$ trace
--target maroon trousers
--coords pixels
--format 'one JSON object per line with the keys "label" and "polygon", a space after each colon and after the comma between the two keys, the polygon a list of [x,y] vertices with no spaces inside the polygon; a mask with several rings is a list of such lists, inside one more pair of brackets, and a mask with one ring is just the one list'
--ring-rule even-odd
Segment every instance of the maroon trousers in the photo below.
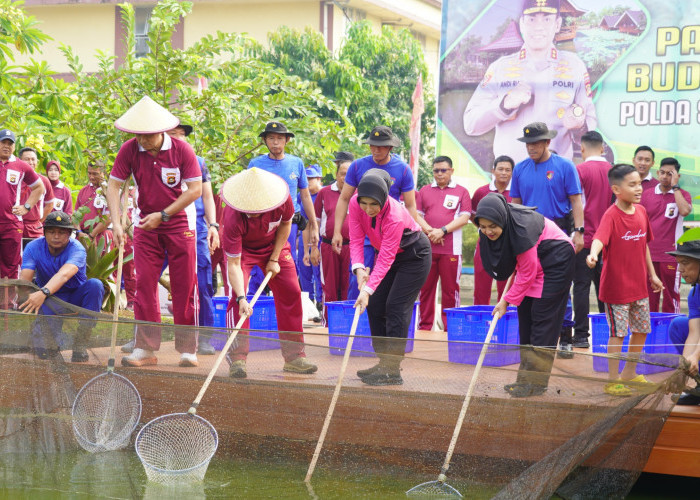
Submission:
{"label": "maroon trousers", "polygon": [[[123,264],[123,271],[122,275],[127,299],[127,303],[134,303],[135,299],[136,288],[135,265],[135,259],[133,259]],[[127,236],[124,245],[124,258],[133,254],[133,240]]]}
{"label": "maroon trousers", "polygon": [[677,263],[665,262],[652,262],[657,275],[663,284],[664,288],[662,292],[654,292],[651,288],[647,279],[650,312],[659,312],[659,304],[661,300],[661,296],[663,293],[663,301],[661,305],[663,313],[680,313],[680,276]]}
{"label": "maroon trousers", "polygon": [[[133,245],[135,254],[136,292],[134,307],[135,320],[160,323],[160,304],[158,294],[158,284],[167,251],[170,275],[174,322],[177,325],[195,325],[195,298],[197,291],[195,232],[190,230],[159,233],[144,230],[137,227],[134,231]],[[161,327],[153,325],[138,325],[136,332],[136,340],[135,347],[154,351],[160,349],[161,337]],[[195,330],[181,328],[176,330],[175,345],[177,351],[183,353],[196,353],[197,341]]]}
{"label": "maroon trousers", "polygon": [[435,308],[435,301],[438,279],[440,279],[442,292],[441,296],[442,322],[446,330],[446,318],[445,309],[459,306],[460,302],[459,293],[460,289],[459,282],[461,274],[461,255],[437,254],[433,253],[431,267],[427,279],[420,292],[420,330],[431,330],[434,324]]}
{"label": "maroon trousers", "polygon": [[22,239],[23,229],[8,227],[0,224],[0,278],[18,279],[21,261]]}
{"label": "maroon trousers", "polygon": [[[478,242],[477,244],[474,256],[474,305],[490,305],[493,279],[488,273],[484,270],[480,255]],[[497,297],[497,302],[501,299],[507,280],[496,281],[498,294]]]}
{"label": "maroon trousers", "polygon": [[349,245],[343,245],[339,255],[333,249],[331,244],[322,242],[320,247],[321,257],[321,276],[323,295],[323,316],[327,325],[328,317],[326,303],[341,300],[346,300],[348,296],[350,264],[351,260],[350,255]]}
{"label": "maroon trousers", "polygon": [[[294,262],[288,242],[280,254],[278,261],[281,269],[280,273],[269,281],[268,285],[273,294],[278,325],[280,343],[282,354],[286,362],[290,362],[300,357],[305,357],[304,346],[304,338],[302,333],[294,333],[303,331],[303,311],[300,288]],[[249,351],[249,320],[246,319],[229,354],[231,361],[245,360]],[[244,248],[241,260],[241,264],[243,275],[243,282],[248,283],[251,269],[256,265],[264,270],[267,265],[271,252],[263,255],[247,253]],[[227,328],[233,328],[239,320],[239,308],[235,300],[230,298],[227,313]]]}

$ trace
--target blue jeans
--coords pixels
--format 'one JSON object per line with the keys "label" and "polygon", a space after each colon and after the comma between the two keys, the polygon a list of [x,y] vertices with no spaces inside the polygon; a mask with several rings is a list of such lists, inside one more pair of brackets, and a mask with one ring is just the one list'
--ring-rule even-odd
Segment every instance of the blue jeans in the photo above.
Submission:
{"label": "blue jeans", "polygon": [[672,320],[669,326],[668,331],[670,343],[673,344],[679,355],[682,354],[684,346],[689,334],[689,320],[687,316],[679,316]]}
{"label": "blue jeans", "polygon": [[[32,343],[35,348],[53,348],[52,342],[58,348],[63,347],[66,340],[62,334],[63,317],[56,315],[67,314],[72,311],[63,310],[49,299],[40,307],[40,315],[34,322],[32,330]],[[104,294],[104,288],[100,280],[93,278],[88,280],[77,288],[72,290],[60,290],[53,295],[57,298],[74,306],[100,313]],[[95,319],[80,320],[79,329],[83,330],[94,327]]]}

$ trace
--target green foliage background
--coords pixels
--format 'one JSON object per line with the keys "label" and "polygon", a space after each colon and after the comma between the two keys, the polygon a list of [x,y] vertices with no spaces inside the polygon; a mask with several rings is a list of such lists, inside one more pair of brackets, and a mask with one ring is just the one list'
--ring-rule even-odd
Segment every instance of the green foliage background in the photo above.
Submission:
{"label": "green foliage background", "polygon": [[[303,158],[307,164],[318,163],[329,174],[333,150],[348,149],[361,156],[369,153],[361,141],[375,124],[390,125],[403,142],[400,152],[407,156],[409,145],[407,138],[412,107],[411,97],[418,75],[431,82],[420,46],[408,30],[395,31],[386,27],[376,34],[367,23],[352,24],[345,43],[336,55],[327,50],[320,33],[313,30],[297,31],[284,27],[269,35],[270,49],[243,34],[217,32],[182,50],[173,48],[171,38],[179,19],[191,13],[192,2],[164,0],[156,5],[151,16],[148,37],[149,54],[137,59],[134,52],[134,11],[131,3],[120,4],[127,52],[124,62],[115,70],[115,56],[97,50],[99,71],[87,74],[73,48],[61,45],[75,81],[69,83],[55,77],[48,63],[41,60],[41,44],[50,38],[37,28],[37,20],[23,10],[23,1],[0,0],[0,127],[15,130],[19,148],[29,145],[39,150],[42,168],[50,159],[58,159],[63,167],[62,180],[76,190],[86,182],[86,163],[99,157],[111,165],[121,144],[130,137],[114,128],[114,121],[146,93],[178,115],[182,121],[196,126],[190,141],[197,154],[207,159],[215,185],[244,167],[252,157],[263,152],[257,135],[267,121],[278,118],[297,134],[288,151]],[[431,89],[426,89],[422,149],[427,167],[419,177],[419,186],[429,181],[430,138],[434,136],[435,100]],[[28,64],[14,65],[15,54],[35,55]],[[197,78],[206,77],[209,87],[198,93]]]}

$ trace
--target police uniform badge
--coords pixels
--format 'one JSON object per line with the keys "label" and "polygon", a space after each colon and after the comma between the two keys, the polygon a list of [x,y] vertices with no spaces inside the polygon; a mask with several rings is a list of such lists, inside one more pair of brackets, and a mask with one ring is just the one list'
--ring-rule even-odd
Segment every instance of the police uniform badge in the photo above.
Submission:
{"label": "police uniform badge", "polygon": [[20,181],[20,172],[15,170],[9,169],[8,168],[6,175],[6,180],[9,184],[14,185],[18,185]]}
{"label": "police uniform badge", "polygon": [[458,205],[459,199],[457,196],[451,195],[446,195],[443,204],[444,208],[451,210],[456,208]]}
{"label": "police uniform badge", "polygon": [[58,211],[62,211],[65,201],[63,200],[54,199],[54,210]]}
{"label": "police uniform badge", "polygon": [[161,168],[161,176],[162,182],[171,188],[177,186],[180,182],[180,170],[177,168],[173,168],[170,167],[166,168]]}

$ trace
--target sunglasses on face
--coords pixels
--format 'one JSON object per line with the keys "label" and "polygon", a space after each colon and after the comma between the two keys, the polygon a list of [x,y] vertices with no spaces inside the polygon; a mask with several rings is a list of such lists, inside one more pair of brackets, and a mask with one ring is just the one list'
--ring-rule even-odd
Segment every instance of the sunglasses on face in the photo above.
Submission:
{"label": "sunglasses on face", "polygon": [[437,168],[439,169],[433,169],[433,173],[445,173],[449,171],[451,169],[447,169],[443,168],[441,169]]}

